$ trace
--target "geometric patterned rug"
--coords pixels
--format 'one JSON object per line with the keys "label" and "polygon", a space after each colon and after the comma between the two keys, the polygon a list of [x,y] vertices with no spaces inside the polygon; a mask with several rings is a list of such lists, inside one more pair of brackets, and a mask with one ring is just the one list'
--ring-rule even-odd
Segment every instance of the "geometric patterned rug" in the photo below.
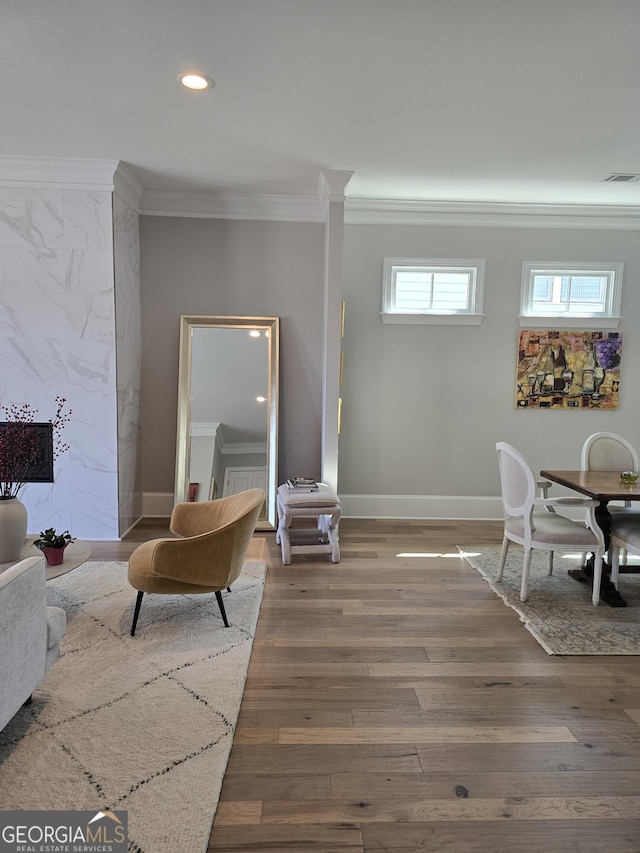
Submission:
{"label": "geometric patterned rug", "polygon": [[508,553],[503,578],[499,584],[495,580],[499,559],[500,549],[481,546],[458,546],[466,561],[481,574],[495,594],[517,613],[526,628],[550,655],[640,655],[640,573],[620,574],[618,588],[627,604],[627,608],[613,608],[602,602],[594,607],[591,600],[591,587],[568,576],[567,570],[579,566],[579,560],[564,558],[559,554],[554,554],[554,571],[550,577],[547,573],[547,552],[533,550],[527,602],[520,602],[520,586],[522,577],[523,551],[521,546],[511,544]]}
{"label": "geometric patterned rug", "polygon": [[185,596],[149,595],[144,597],[135,637],[129,635],[136,592],[126,582],[126,563],[88,562],[74,571],[47,583],[47,603],[65,608],[68,628],[61,644],[61,655],[34,693],[32,704],[22,708],[0,734],[0,809],[73,810],[127,810],[129,850],[139,853],[202,853],[206,851],[242,697],[266,573],[263,562],[246,563],[239,579],[223,594],[230,627],[224,628],[214,594]]}

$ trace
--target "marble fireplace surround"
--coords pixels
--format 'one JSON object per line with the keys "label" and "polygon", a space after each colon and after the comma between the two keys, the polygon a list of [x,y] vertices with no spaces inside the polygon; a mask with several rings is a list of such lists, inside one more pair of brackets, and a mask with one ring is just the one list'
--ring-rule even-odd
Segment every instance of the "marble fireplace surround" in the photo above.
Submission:
{"label": "marble fireplace surround", "polygon": [[56,460],[54,484],[28,484],[20,494],[29,511],[29,531],[53,527],[70,530],[78,538],[116,540],[142,515],[140,400],[141,357],[138,210],[141,187],[118,161],[66,161],[0,156],[0,405],[28,403],[38,409],[38,419],[47,420],[55,414],[55,396],[64,396],[73,412],[62,438],[71,447]]}

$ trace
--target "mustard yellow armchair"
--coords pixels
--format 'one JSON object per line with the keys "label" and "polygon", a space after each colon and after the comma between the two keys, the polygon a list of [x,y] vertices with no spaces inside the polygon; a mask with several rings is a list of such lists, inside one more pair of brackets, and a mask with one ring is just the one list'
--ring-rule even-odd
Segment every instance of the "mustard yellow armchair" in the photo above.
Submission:
{"label": "mustard yellow armchair", "polygon": [[181,503],[174,506],[169,529],[180,538],[166,538],[151,540],[140,545],[130,556],[128,568],[128,582],[138,591],[131,630],[134,635],[144,593],[183,594],[215,593],[225,627],[229,626],[222,598],[222,590],[228,589],[241,573],[246,555],[265,496],[263,489],[250,489],[232,496],[207,502]]}

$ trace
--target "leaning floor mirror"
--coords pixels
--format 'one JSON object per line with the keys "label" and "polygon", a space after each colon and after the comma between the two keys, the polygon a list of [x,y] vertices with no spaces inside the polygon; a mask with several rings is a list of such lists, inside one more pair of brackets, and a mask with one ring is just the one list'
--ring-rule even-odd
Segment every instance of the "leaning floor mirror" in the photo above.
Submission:
{"label": "leaning floor mirror", "polygon": [[266,500],[257,524],[257,529],[274,529],[277,525],[276,495],[277,491],[278,403],[279,389],[279,317],[186,316],[181,316],[175,502],[212,500],[258,486],[265,490]]}

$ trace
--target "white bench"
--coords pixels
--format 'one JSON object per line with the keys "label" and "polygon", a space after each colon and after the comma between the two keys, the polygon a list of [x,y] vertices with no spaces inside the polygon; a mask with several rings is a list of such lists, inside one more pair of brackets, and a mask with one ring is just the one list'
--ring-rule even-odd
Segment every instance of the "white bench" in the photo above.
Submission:
{"label": "white bench", "polygon": [[[338,525],[341,515],[340,502],[335,492],[329,486],[319,483],[317,490],[301,491],[291,490],[284,484],[279,486],[277,495],[278,525],[276,533],[276,543],[281,545],[283,564],[287,565],[291,563],[292,554],[316,554],[323,553],[330,554],[333,563],[340,563],[340,552],[338,538]],[[316,520],[316,529],[299,527],[291,528],[292,520],[302,518]],[[290,541],[293,534],[294,542]]]}

